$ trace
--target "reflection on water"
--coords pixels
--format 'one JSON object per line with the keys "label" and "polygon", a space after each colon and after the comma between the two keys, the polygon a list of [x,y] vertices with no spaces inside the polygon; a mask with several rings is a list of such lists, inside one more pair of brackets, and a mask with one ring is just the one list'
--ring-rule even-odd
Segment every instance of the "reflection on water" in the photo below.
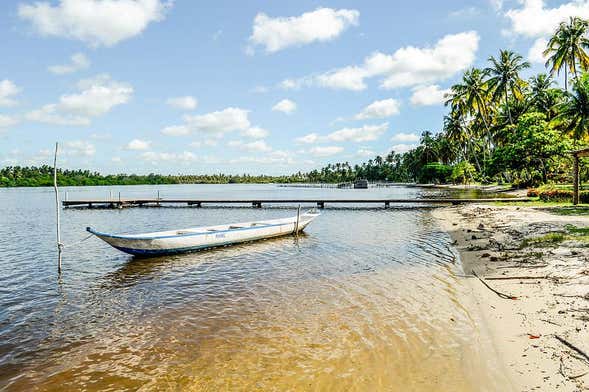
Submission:
{"label": "reflection on water", "polygon": [[[0,226],[0,332],[0,386],[12,390],[98,389],[103,390],[247,390],[502,390],[504,382],[487,351],[486,335],[478,329],[479,320],[456,273],[461,271],[445,234],[439,232],[426,211],[415,209],[382,210],[368,209],[326,210],[298,240],[288,237],[191,254],[136,260],[92,239],[68,250],[64,259],[65,272],[61,284],[56,283],[50,193],[39,190],[0,190],[0,200],[8,223]],[[287,209],[187,209],[69,210],[64,212],[64,238],[71,243],[84,237],[83,227],[90,225],[109,231],[141,231],[278,217],[294,213]],[[241,193],[275,192],[271,186],[239,187]],[[190,190],[207,195],[228,189],[193,186]],[[411,193],[416,190],[379,189],[374,197],[389,197],[391,192]]]}

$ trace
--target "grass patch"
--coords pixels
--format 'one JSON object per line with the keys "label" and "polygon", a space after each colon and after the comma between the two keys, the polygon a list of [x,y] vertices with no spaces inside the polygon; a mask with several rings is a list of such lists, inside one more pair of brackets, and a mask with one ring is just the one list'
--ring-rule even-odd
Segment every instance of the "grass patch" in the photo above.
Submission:
{"label": "grass patch", "polygon": [[589,204],[580,204],[575,206],[570,202],[545,202],[537,199],[529,202],[496,202],[490,203],[494,206],[506,206],[529,207],[542,207],[545,211],[556,215],[567,216],[584,216],[589,215]]}
{"label": "grass patch", "polygon": [[578,227],[571,224],[566,224],[565,229],[571,234],[579,236],[589,236],[589,227]]}
{"label": "grass patch", "polygon": [[524,239],[521,244],[521,248],[533,246],[538,247],[546,247],[558,244],[566,240],[572,240],[582,242],[589,243],[589,227],[579,227],[569,224],[565,226],[566,233],[556,232],[548,233],[542,236]]}
{"label": "grass patch", "polygon": [[559,208],[552,208],[546,210],[554,214],[567,216],[574,215],[589,215],[589,206],[584,206],[578,205],[576,206],[563,206]]}
{"label": "grass patch", "polygon": [[[572,202],[552,201],[543,201],[538,198],[534,198],[533,200],[529,201],[499,202],[492,202],[491,204],[495,206],[510,206],[531,207],[573,207]],[[589,208],[589,205],[586,206]]]}
{"label": "grass patch", "polygon": [[554,233],[549,233],[539,237],[528,238],[523,240],[521,246],[522,247],[536,246],[540,247],[554,245],[563,241],[568,237],[564,233],[552,232]]}

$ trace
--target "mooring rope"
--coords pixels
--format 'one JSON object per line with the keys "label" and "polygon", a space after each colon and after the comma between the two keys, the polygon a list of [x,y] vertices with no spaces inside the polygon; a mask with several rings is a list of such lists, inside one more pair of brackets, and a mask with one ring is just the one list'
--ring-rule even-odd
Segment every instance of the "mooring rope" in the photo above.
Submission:
{"label": "mooring rope", "polygon": [[77,245],[87,240],[93,236],[93,234],[91,234],[89,235],[83,239],[79,241],[75,242],[71,244],[66,245],[64,244],[60,244],[62,248],[68,248],[72,246]]}

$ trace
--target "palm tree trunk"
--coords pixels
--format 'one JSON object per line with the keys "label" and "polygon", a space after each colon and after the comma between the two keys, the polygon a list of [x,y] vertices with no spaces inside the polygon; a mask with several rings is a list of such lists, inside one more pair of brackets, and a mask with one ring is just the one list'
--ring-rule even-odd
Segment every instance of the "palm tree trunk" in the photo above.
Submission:
{"label": "palm tree trunk", "polygon": [[505,103],[508,115],[510,125],[511,124],[513,124],[513,123],[509,107],[508,98],[507,84],[505,87]]}
{"label": "palm tree trunk", "polygon": [[567,79],[568,74],[566,66],[565,67],[565,76],[564,74],[565,78],[565,91],[569,92],[568,91],[568,86],[567,81],[568,77]]}

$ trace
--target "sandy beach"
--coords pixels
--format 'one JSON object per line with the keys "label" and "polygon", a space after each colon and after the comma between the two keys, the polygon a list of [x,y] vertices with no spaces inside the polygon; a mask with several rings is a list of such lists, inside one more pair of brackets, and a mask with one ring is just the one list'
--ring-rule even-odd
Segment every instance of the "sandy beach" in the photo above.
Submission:
{"label": "sandy beach", "polygon": [[489,330],[514,391],[550,390],[569,391],[589,390],[589,269],[589,248],[585,238],[575,237],[573,228],[589,227],[589,216],[560,215],[549,209],[532,207],[474,205],[440,208],[433,212],[443,229],[449,233],[460,255],[465,275],[474,300],[480,309],[485,328]]}

